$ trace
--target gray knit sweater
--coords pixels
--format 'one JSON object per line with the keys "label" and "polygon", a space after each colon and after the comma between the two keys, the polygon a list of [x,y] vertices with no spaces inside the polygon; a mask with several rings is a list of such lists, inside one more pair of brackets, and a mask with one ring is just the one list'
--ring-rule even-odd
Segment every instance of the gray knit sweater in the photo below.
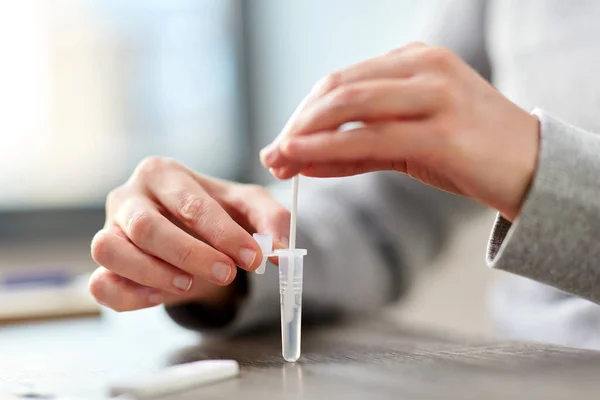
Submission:
{"label": "gray knit sweater", "polygon": [[[439,2],[437,18],[426,38],[428,43],[446,46],[460,55],[510,99],[525,109],[535,111],[541,121],[541,145],[536,175],[520,216],[512,225],[499,217],[492,230],[487,257],[488,265],[516,274],[496,289],[493,311],[499,331],[511,337],[547,341],[575,346],[600,348],[600,225],[600,136],[589,132],[600,132],[600,2],[592,0],[567,1],[563,0],[448,0]],[[373,312],[400,298],[415,274],[439,254],[458,225],[481,208],[469,200],[438,191],[396,173],[376,173],[341,180],[313,182],[314,188],[303,187],[299,215],[299,245],[308,249],[304,282],[304,319],[326,318],[332,314]],[[277,270],[269,267],[266,275],[247,274],[247,293],[231,320],[215,323],[215,312],[196,305],[186,305],[168,309],[171,316],[182,325],[207,332],[234,333],[267,324],[277,324],[279,319]]]}

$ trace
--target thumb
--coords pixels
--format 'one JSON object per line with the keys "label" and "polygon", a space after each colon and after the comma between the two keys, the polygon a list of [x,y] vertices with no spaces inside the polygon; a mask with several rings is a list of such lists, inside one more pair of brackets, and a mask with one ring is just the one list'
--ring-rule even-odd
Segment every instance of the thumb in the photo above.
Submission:
{"label": "thumb", "polygon": [[247,222],[246,228],[252,233],[268,234],[273,236],[273,240],[274,248],[286,248],[289,242],[290,216],[290,212],[276,200],[270,192],[266,188],[258,186],[242,186],[239,191],[235,194],[234,201],[243,220]]}

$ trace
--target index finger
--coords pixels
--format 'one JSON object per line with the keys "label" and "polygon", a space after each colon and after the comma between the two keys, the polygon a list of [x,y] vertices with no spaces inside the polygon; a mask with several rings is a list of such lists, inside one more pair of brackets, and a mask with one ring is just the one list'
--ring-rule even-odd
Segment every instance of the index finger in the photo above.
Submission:
{"label": "index finger", "polygon": [[194,179],[189,173],[182,168],[176,166],[172,168],[157,168],[153,170],[152,179],[145,179],[147,189],[155,199],[178,220],[197,236],[217,250],[229,256],[242,268],[248,270],[254,270],[259,266],[262,256],[260,248],[249,233],[233,220],[217,201],[210,196]]}

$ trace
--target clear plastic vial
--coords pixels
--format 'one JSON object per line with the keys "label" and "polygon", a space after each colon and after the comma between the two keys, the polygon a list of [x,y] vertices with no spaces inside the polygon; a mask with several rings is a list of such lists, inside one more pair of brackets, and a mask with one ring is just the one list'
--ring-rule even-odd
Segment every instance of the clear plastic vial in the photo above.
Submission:
{"label": "clear plastic vial", "polygon": [[307,253],[305,249],[286,249],[284,250],[278,250],[274,253],[279,257],[279,276],[281,319],[282,347],[282,354],[284,359],[289,362],[294,362],[299,359],[301,352],[301,325],[302,303],[303,261],[304,257]]}

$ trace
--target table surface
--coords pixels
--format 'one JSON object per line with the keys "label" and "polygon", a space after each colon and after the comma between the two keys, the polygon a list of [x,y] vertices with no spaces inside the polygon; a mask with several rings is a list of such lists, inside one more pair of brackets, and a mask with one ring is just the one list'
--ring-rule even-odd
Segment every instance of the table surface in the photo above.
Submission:
{"label": "table surface", "polygon": [[303,331],[303,355],[297,364],[288,364],[281,359],[279,332],[275,331],[227,341],[207,340],[194,333],[176,327],[159,308],[137,312],[120,314],[106,312],[102,318],[52,322],[0,328],[0,382],[33,382],[58,395],[90,399],[107,398],[106,386],[111,382],[140,375],[168,365],[202,359],[229,358],[238,360],[241,366],[239,378],[211,385],[172,397],[180,399],[276,399],[280,398],[333,399],[388,399],[578,399],[597,398],[600,388],[600,352],[573,349],[538,344],[457,338],[399,325],[382,319],[308,328]]}

